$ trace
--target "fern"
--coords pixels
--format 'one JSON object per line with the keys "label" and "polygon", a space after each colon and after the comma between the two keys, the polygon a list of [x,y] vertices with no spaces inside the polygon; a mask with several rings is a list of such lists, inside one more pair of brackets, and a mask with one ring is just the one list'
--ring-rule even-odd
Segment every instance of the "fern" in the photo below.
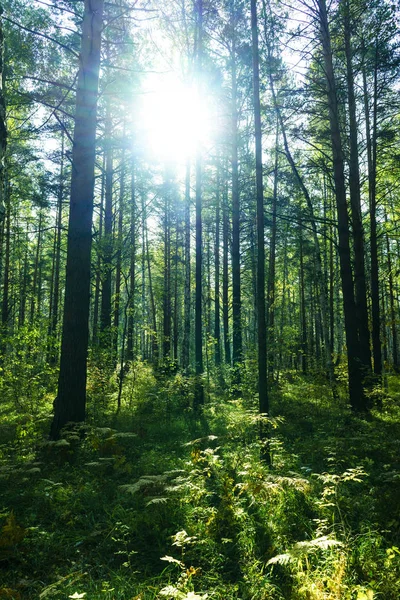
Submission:
{"label": "fern", "polygon": [[165,504],[168,502],[169,498],[163,497],[155,497],[146,503],[146,507],[157,504]]}
{"label": "fern", "polygon": [[120,485],[119,489],[128,493],[134,494],[140,491],[144,491],[153,486],[163,485],[168,477],[164,474],[161,475],[147,475],[142,477],[136,482],[132,484],[128,484]]}
{"label": "fern", "polygon": [[214,441],[219,438],[218,437],[218,436],[213,435],[209,435],[207,436],[190,441],[184,444],[185,447],[189,447],[192,446],[208,441]]}
{"label": "fern", "polygon": [[185,566],[183,562],[176,559],[171,556],[167,555],[166,555],[159,560],[162,560],[170,563],[177,564],[182,568]]}
{"label": "fern", "polygon": [[114,433],[105,441],[109,441],[117,439],[130,439],[138,437],[136,433],[130,432],[116,432],[118,433]]}
{"label": "fern", "polygon": [[275,564],[279,564],[283,565],[294,562],[297,562],[303,558],[319,550],[326,550],[333,547],[343,546],[343,543],[337,540],[329,538],[326,535],[309,541],[297,542],[290,551],[286,553],[278,555],[270,559],[267,563],[267,565]]}

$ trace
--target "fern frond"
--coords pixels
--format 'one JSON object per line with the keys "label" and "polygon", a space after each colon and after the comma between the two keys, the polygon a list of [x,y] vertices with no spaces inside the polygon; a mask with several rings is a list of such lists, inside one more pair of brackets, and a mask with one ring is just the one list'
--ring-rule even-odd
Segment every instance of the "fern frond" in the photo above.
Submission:
{"label": "fern frond", "polygon": [[267,563],[267,565],[274,564],[286,564],[300,560],[304,557],[318,550],[326,550],[333,547],[343,546],[343,543],[337,540],[329,538],[326,536],[322,536],[312,540],[299,542],[295,544],[291,550],[284,554],[278,555],[270,559]]}
{"label": "fern frond", "polygon": [[169,498],[163,497],[155,497],[148,502],[146,503],[146,507],[147,507],[153,504],[165,504],[168,502]]}

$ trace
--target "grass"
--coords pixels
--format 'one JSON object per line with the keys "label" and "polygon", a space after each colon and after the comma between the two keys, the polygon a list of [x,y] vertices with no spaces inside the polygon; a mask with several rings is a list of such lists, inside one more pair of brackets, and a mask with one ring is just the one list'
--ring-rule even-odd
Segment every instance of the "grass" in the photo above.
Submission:
{"label": "grass", "polygon": [[0,428],[0,599],[86,598],[90,600],[150,600],[166,598],[234,600],[322,599],[395,600],[400,596],[400,526],[398,510],[400,503],[399,408],[394,399],[400,382],[393,378],[382,412],[373,411],[370,420],[355,417],[344,405],[334,404],[325,383],[293,375],[274,391],[271,400],[274,417],[270,425],[273,468],[260,464],[260,446],[257,439],[258,421],[251,398],[231,400],[220,393],[212,393],[201,418],[190,411],[192,384],[180,376],[157,382],[148,366],[137,364],[126,380],[121,412],[115,413],[115,381],[104,381],[104,374],[93,369],[89,383],[89,424],[67,431],[58,444],[46,441],[51,405],[49,401],[21,414],[3,404]]}

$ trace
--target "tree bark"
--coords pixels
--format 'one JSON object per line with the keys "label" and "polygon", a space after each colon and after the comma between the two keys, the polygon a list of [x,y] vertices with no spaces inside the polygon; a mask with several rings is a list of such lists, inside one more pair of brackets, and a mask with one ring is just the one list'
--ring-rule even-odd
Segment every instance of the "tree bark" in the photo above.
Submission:
{"label": "tree bark", "polygon": [[114,360],[117,361],[118,351],[119,323],[120,325],[121,297],[122,260],[123,232],[123,222],[125,195],[125,150],[122,153],[120,168],[121,169],[120,178],[119,202],[118,213],[117,247],[116,260],[115,291],[114,317],[113,322],[113,328],[114,332],[113,337],[113,344]]}
{"label": "tree bark", "polygon": [[[196,380],[194,406],[197,411],[204,403],[204,389],[202,380],[202,376],[204,369],[203,365],[202,334],[202,154],[199,140],[198,140],[196,155],[196,245],[195,292],[195,366]],[[197,75],[199,79],[198,88],[201,89],[200,81],[202,73],[202,67],[203,5],[203,0],[197,0],[196,10],[197,22]]]}
{"label": "tree bark", "polygon": [[288,223],[287,223],[284,231],[283,254],[284,259],[283,264],[282,298],[280,312],[280,322],[279,327],[277,367],[276,372],[276,381],[278,384],[280,371],[283,367],[283,354],[284,334],[286,323],[286,294],[288,263],[288,255],[287,251],[288,239]]}
{"label": "tree bark", "polygon": [[131,176],[130,199],[130,204],[131,208],[130,215],[130,258],[129,281],[129,303],[127,307],[127,316],[128,320],[127,329],[127,350],[126,357],[128,361],[132,361],[134,357],[134,321],[136,281],[135,273],[136,253],[136,208],[135,175],[135,162],[132,155],[131,166]]}
{"label": "tree bark", "polygon": [[327,86],[327,94],[333,163],[333,170],[338,222],[340,270],[341,275],[347,349],[350,405],[355,410],[365,410],[367,406],[363,385],[362,363],[360,357],[360,347],[358,335],[357,319],[351,263],[349,221],[347,208],[342,140],[339,123],[339,112],[335,77],[333,67],[331,41],[325,0],[317,0],[320,31],[324,62],[324,67]]}
{"label": "tree bark", "polygon": [[[148,324],[148,314],[146,298],[146,265],[148,261],[148,257],[146,240],[147,236],[147,227],[146,210],[144,193],[142,191],[141,198],[141,237],[142,246],[141,267],[141,318],[142,316],[141,325],[141,352],[142,360],[146,360],[151,355],[147,351],[147,338],[146,331]],[[154,329],[151,339],[153,348],[153,336],[157,334]],[[149,287],[152,293],[152,287],[150,284]],[[153,305],[151,305],[151,310],[153,309]],[[150,271],[150,264],[149,266],[149,273]],[[156,318],[154,321],[156,325]]]}
{"label": "tree bark", "polygon": [[278,181],[278,147],[279,121],[277,117],[276,131],[275,148],[274,181],[272,203],[272,219],[270,233],[269,260],[268,280],[267,291],[268,320],[267,324],[268,328],[268,376],[272,381],[274,372],[274,353],[273,349],[274,345],[275,309],[275,290],[276,268],[276,248],[277,226],[277,203]]}
{"label": "tree bark", "polygon": [[349,119],[350,150],[349,171],[350,202],[351,206],[354,252],[354,268],[355,300],[358,322],[360,350],[360,358],[366,371],[366,376],[371,370],[371,359],[366,282],[365,269],[364,230],[362,221],[361,206],[360,178],[359,169],[356,106],[352,60],[351,29],[349,0],[345,0],[344,12],[344,31],[346,60]]}
{"label": "tree bark", "polygon": [[40,260],[42,231],[43,213],[42,209],[39,210],[38,233],[36,244],[33,281],[32,290],[30,312],[30,319],[29,319],[31,326],[34,322],[35,316],[35,309],[39,307],[37,307],[36,297],[38,286],[38,282],[39,264]]}
{"label": "tree bark", "polygon": [[74,137],[72,153],[72,170],[66,270],[66,281],[58,395],[54,405],[55,411],[51,429],[51,438],[59,438],[60,430],[69,422],[79,422],[84,420],[86,415],[86,374],[89,328],[90,282],[95,154],[98,89],[103,8],[104,0],[85,0],[85,10],[82,28],[80,63],[77,86]]}
{"label": "tree bark", "polygon": [[178,283],[179,275],[179,271],[178,267],[179,263],[180,231],[180,221],[177,217],[176,221],[175,236],[174,268],[174,297],[173,320],[173,358],[175,362],[176,368],[178,365],[178,356],[179,334],[179,288]]}
{"label": "tree bark", "polygon": [[[18,324],[19,330],[25,325],[26,307],[26,294],[28,279],[28,253],[29,237],[29,233],[27,230],[26,234],[25,245],[24,260],[23,265],[21,286],[20,299],[19,313]],[[1,245],[1,239],[0,242]]]}
{"label": "tree bark", "polygon": [[[397,336],[396,321],[396,313],[394,303],[394,288],[392,264],[390,244],[388,236],[386,232],[385,236],[386,240],[387,258],[389,282],[389,296],[390,318],[390,325],[392,340],[392,361],[394,372],[397,374],[399,371],[398,346]],[[385,222],[387,222],[387,216],[385,212]]]}
{"label": "tree bark", "polygon": [[5,193],[5,179],[4,175],[5,167],[5,158],[7,143],[6,109],[5,99],[3,89],[3,73],[4,69],[3,58],[3,46],[4,40],[2,22],[1,16],[3,12],[3,8],[0,4],[0,225],[4,220],[6,212],[5,201],[6,194]]}
{"label": "tree bark", "polygon": [[163,280],[164,284],[163,295],[163,358],[166,364],[171,357],[171,222],[171,210],[170,206],[171,202],[171,191],[172,179],[166,172],[164,184],[164,267]]}
{"label": "tree bark", "polygon": [[300,347],[301,349],[301,359],[302,371],[304,375],[307,374],[308,366],[307,329],[306,309],[305,294],[304,267],[304,248],[303,239],[302,224],[300,220],[299,225],[299,252],[300,274],[300,319],[301,341]]}
{"label": "tree bark", "polygon": [[377,39],[375,49],[374,85],[373,104],[373,120],[371,146],[371,169],[369,175],[370,225],[371,289],[372,321],[373,370],[376,376],[380,377],[382,373],[382,358],[380,334],[380,313],[379,290],[379,268],[378,249],[376,212],[377,208],[376,189],[377,167],[377,126],[378,104],[378,54],[379,50]]}
{"label": "tree bark", "polygon": [[[265,219],[264,208],[263,176],[262,165],[262,140],[260,94],[259,65],[259,56],[256,0],[251,0],[251,22],[252,44],[253,76],[253,92],[254,114],[255,140],[256,178],[257,249],[257,311],[258,333],[258,377],[259,411],[262,415],[267,415],[269,411],[269,402],[267,386],[267,344],[265,286],[265,251],[264,228]],[[267,441],[267,431],[265,422],[260,420],[260,439],[264,444],[261,455],[268,464],[271,460]]]}
{"label": "tree bark", "polygon": [[238,367],[242,361],[242,335],[241,312],[241,284],[240,261],[240,208],[239,185],[238,152],[238,118],[237,93],[236,50],[235,30],[233,21],[232,32],[233,32],[231,58],[231,87],[232,91],[231,124],[231,144],[232,148],[231,161],[232,183],[232,343],[232,351],[233,367],[235,368],[234,379],[236,384],[240,385],[240,371]]}
{"label": "tree bark", "polygon": [[102,255],[102,268],[103,272],[101,302],[100,328],[101,334],[101,345],[108,348],[111,340],[112,308],[112,273],[113,251],[113,200],[112,196],[113,188],[113,151],[111,147],[110,115],[108,109],[106,119],[107,123],[105,137],[106,146],[105,151],[106,156],[105,163],[105,193],[104,216],[104,233],[101,241]]}
{"label": "tree bark", "polygon": [[221,351],[220,328],[220,181],[219,168],[217,173],[216,204],[216,214],[215,237],[215,268],[214,291],[215,306],[214,325],[215,355],[215,363],[216,367],[219,367],[221,363]]}
{"label": "tree bark", "polygon": [[190,200],[190,191],[191,169],[190,161],[188,158],[186,166],[185,187],[185,242],[184,255],[185,259],[184,286],[184,327],[183,336],[182,359],[182,366],[184,373],[189,374],[190,358],[190,342],[191,320],[191,254],[190,250],[191,246],[190,235],[191,237]]}
{"label": "tree bark", "polygon": [[103,224],[105,188],[105,151],[103,154],[101,176],[101,193],[99,214],[98,245],[96,268],[95,288],[93,308],[92,331],[92,346],[95,347],[99,345],[99,320],[100,298],[101,286],[102,280],[101,275],[102,257],[101,248],[103,232]]}
{"label": "tree bark", "polygon": [[[10,307],[9,295],[10,289],[10,275],[11,241],[11,198],[6,196],[6,215],[4,225],[4,242],[5,246],[4,255],[3,289],[1,320],[2,328],[2,335],[6,335],[8,326]],[[3,349],[4,352],[4,346],[2,343]]]}
{"label": "tree bark", "polygon": [[158,366],[159,358],[159,350],[157,330],[157,317],[154,293],[152,282],[151,266],[150,262],[149,245],[147,225],[145,221],[145,238],[146,250],[148,273],[149,288],[153,330],[152,335],[152,358],[153,362],[156,367]]}
{"label": "tree bark", "polygon": [[223,283],[222,281],[223,288],[222,295],[223,307],[223,321],[224,343],[224,348],[225,362],[227,365],[231,365],[231,351],[229,331],[229,280],[228,276],[229,270],[228,260],[229,252],[229,229],[228,206],[227,192],[225,189],[223,200]]}

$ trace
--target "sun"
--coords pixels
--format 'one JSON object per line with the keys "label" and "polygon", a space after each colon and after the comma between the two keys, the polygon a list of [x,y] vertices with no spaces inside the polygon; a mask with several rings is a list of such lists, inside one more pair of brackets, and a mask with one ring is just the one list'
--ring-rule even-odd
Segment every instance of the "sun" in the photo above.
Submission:
{"label": "sun", "polygon": [[146,87],[148,91],[141,96],[138,112],[138,121],[145,153],[161,161],[182,162],[193,156],[199,144],[204,145],[211,139],[211,115],[206,99],[202,98],[196,86],[184,83],[173,71],[163,74],[156,74],[148,78]]}

